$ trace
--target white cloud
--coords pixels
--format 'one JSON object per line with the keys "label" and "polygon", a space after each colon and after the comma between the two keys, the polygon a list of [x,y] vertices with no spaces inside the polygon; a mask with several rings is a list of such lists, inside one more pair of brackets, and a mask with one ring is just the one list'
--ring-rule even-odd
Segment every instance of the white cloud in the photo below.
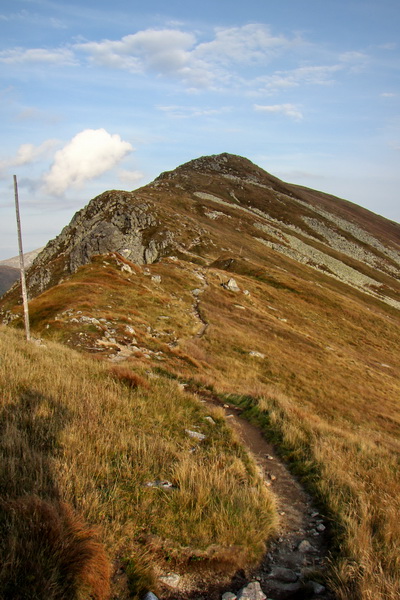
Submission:
{"label": "white cloud", "polygon": [[325,86],[334,83],[333,75],[344,68],[342,65],[316,65],[312,66],[301,67],[287,71],[277,71],[272,75],[262,76],[257,78],[254,83],[258,86],[259,90],[271,94],[289,88],[297,87],[303,84],[308,85],[318,85]]}
{"label": "white cloud", "polygon": [[106,40],[99,42],[91,42],[75,45],[76,49],[84,51],[89,54],[91,62],[104,66],[138,72],[149,70],[159,73],[178,73],[187,66],[189,58],[189,49],[193,46],[195,39],[193,35],[182,31],[169,29],[161,30],[154,30],[150,29],[125,36],[118,41]]}
{"label": "white cloud", "polygon": [[367,66],[370,62],[370,57],[366,54],[362,52],[354,51],[347,51],[349,52],[342,53],[339,57],[340,61],[346,65],[350,70],[352,72],[359,72],[364,71]]}
{"label": "white cloud", "polygon": [[205,42],[198,45],[194,52],[195,56],[205,59],[209,62],[214,63],[230,64],[235,63],[248,63],[262,61],[276,56],[279,52],[301,41],[297,40],[294,42],[283,36],[276,36],[272,35],[269,27],[261,24],[250,24],[240,27],[234,27],[226,29],[220,28],[216,29],[215,39],[209,42]]}
{"label": "white cloud", "polygon": [[12,49],[6,50],[0,52],[0,63],[9,64],[25,64],[29,65],[38,64],[53,64],[67,66],[73,66],[77,64],[76,60],[72,51],[67,48],[62,48],[49,50],[41,48],[26,49],[20,48],[16,48]]}
{"label": "white cloud", "polygon": [[130,185],[136,185],[138,181],[142,180],[144,178],[144,174],[140,171],[136,171],[120,170],[118,174],[120,181],[125,184]]}
{"label": "white cloud", "polygon": [[44,189],[48,194],[61,195],[70,187],[80,188],[86,182],[110,170],[134,149],[129,142],[123,141],[119,135],[109,133],[103,129],[86,129],[78,134],[60,150],[55,154],[54,161],[49,172],[43,176]]}
{"label": "white cloud", "polygon": [[302,112],[301,112],[297,106],[292,104],[286,103],[287,104],[265,105],[254,105],[254,109],[258,112],[275,113],[279,113],[294,119],[295,120],[302,120],[303,116]]}
{"label": "white cloud", "polygon": [[277,36],[272,35],[268,27],[261,24],[252,24],[239,27],[216,29],[212,40],[200,43],[195,34],[177,29],[149,29],[125,36],[119,40],[104,40],[100,42],[87,42],[74,45],[75,50],[88,54],[90,63],[109,68],[121,69],[136,73],[145,73],[150,72],[179,79],[190,89],[220,87],[234,81],[239,84],[236,71],[249,63],[263,65],[283,52],[303,43],[299,38],[289,39],[281,35]]}
{"label": "white cloud", "polygon": [[157,109],[163,112],[169,116],[173,118],[187,118],[210,117],[228,112],[232,109],[229,107],[221,107],[217,109],[203,107],[189,106],[171,105],[165,106],[157,106]]}
{"label": "white cloud", "polygon": [[0,161],[0,172],[10,168],[31,164],[41,159],[50,153],[58,143],[58,141],[53,139],[48,139],[38,146],[28,143],[20,145],[15,156],[9,158],[4,160]]}
{"label": "white cloud", "polygon": [[397,94],[392,92],[384,92],[380,94],[380,96],[386,98],[390,98],[397,97]]}

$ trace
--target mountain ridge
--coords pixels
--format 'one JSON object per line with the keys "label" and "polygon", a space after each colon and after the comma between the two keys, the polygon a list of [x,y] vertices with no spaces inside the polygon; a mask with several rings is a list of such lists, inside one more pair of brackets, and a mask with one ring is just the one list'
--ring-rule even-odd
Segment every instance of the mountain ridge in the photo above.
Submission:
{"label": "mountain ridge", "polygon": [[239,254],[247,244],[249,254],[261,252],[254,247],[254,242],[327,274],[400,309],[400,226],[358,206],[330,195],[283,182],[245,158],[224,153],[192,160],[174,170],[162,173],[151,183],[132,192],[114,190],[105,192],[90,201],[86,207],[77,212],[71,221],[55,239],[50,241],[34,261],[26,276],[31,298],[88,262],[96,254],[116,252],[136,264],[150,264],[168,255],[191,256],[205,264],[217,259],[225,246],[220,246],[221,232],[230,240],[229,252]]}

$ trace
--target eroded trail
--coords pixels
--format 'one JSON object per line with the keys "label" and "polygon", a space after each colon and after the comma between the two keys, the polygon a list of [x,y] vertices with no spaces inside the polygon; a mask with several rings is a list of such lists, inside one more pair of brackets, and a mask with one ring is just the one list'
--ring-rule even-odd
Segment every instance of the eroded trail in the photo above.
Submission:
{"label": "eroded trail", "polygon": [[[335,597],[319,581],[324,579],[327,568],[328,545],[327,538],[327,525],[323,517],[316,508],[311,497],[289,471],[276,452],[273,445],[266,440],[257,427],[241,417],[238,411],[224,405],[226,419],[238,433],[244,444],[255,459],[268,485],[275,495],[280,519],[277,536],[270,544],[261,564],[249,577],[237,576],[227,591],[236,592],[250,581],[258,580],[264,593],[271,599],[278,600],[309,598],[331,600]],[[203,401],[215,405],[222,405],[215,397],[203,397]]]}

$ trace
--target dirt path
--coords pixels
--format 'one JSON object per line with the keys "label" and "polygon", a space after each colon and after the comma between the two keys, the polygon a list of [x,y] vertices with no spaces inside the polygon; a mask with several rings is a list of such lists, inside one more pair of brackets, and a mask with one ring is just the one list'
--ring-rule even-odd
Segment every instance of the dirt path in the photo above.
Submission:
{"label": "dirt path", "polygon": [[[315,507],[311,497],[289,471],[276,452],[273,445],[266,440],[257,427],[242,418],[236,409],[223,405],[227,420],[238,433],[244,444],[254,457],[264,476],[267,484],[275,494],[280,520],[277,537],[270,544],[261,564],[250,576],[239,575],[235,577],[227,591],[235,592],[252,580],[258,580],[264,593],[270,598],[276,600],[303,599],[307,598],[333,600],[334,596],[317,581],[323,580],[327,567],[328,542],[327,537],[327,523]],[[203,399],[209,404],[222,406],[217,398],[201,394]]]}

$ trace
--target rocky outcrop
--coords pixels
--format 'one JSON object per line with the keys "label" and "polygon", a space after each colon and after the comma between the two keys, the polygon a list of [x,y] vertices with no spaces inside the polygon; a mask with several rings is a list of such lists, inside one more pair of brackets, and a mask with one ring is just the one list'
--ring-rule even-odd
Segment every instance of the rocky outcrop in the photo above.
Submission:
{"label": "rocky outcrop", "polygon": [[83,209],[76,214],[68,226],[64,228],[59,236],[50,241],[34,262],[28,274],[28,287],[31,296],[35,296],[60,279],[64,274],[73,273],[81,266],[89,262],[94,255],[116,252],[136,264],[154,263],[173,242],[174,237],[173,232],[162,227],[161,221],[153,205],[137,198],[132,192],[109,191],[95,198]]}

